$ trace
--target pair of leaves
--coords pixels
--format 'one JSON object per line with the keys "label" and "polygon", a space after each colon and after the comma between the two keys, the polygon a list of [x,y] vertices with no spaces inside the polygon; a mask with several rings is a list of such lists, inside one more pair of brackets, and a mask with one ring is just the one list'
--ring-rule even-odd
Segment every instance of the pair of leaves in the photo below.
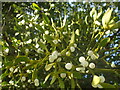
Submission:
{"label": "pair of leaves", "polygon": [[[120,22],[119,20],[116,24],[114,20],[115,18],[115,16],[112,20],[111,17],[111,16],[113,9],[113,7],[111,10],[109,7],[103,16],[102,19],[102,24],[104,29],[115,29],[120,27]],[[111,20],[110,21],[110,19],[111,19]]]}
{"label": "pair of leaves", "polygon": [[100,8],[100,10],[98,14],[97,15],[97,10],[96,12],[95,8],[94,6],[90,12],[90,16],[94,18],[94,21],[100,17],[102,13],[102,8]]}
{"label": "pair of leaves", "polygon": [[[58,76],[54,75],[53,74],[52,79],[50,83],[51,86],[55,81],[56,81],[57,77]],[[51,75],[51,73],[46,76],[44,81],[43,84],[45,84]]]}

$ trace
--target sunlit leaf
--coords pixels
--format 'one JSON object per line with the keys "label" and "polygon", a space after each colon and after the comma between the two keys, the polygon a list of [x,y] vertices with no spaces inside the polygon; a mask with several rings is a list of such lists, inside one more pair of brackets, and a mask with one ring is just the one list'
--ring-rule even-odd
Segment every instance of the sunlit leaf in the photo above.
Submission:
{"label": "sunlit leaf", "polygon": [[92,17],[95,12],[95,8],[94,6],[90,12],[90,16]]}
{"label": "sunlit leaf", "polygon": [[52,64],[48,64],[45,66],[45,70],[48,71],[51,69],[54,64],[53,62]]}
{"label": "sunlit leaf", "polygon": [[45,79],[43,83],[45,84],[49,77],[50,77],[51,73],[49,74],[45,77]]}
{"label": "sunlit leaf", "polygon": [[93,76],[92,85],[95,86],[98,84],[99,84],[100,80],[100,77],[96,75]]}
{"label": "sunlit leaf", "polygon": [[85,18],[85,22],[88,26],[88,22],[87,19],[88,21],[88,16],[86,16]]}
{"label": "sunlit leaf", "polygon": [[116,22],[115,24],[109,25],[110,29],[115,29],[120,28],[120,21]]}
{"label": "sunlit leaf", "polygon": [[97,20],[101,15],[102,13],[102,8],[100,8],[100,11],[97,16]]}
{"label": "sunlit leaf", "polygon": [[113,9],[112,7],[112,9],[108,8],[106,12],[104,14],[102,18],[102,24],[104,28],[107,28],[107,26],[110,20]]}
{"label": "sunlit leaf", "polygon": [[38,9],[36,10],[41,10],[39,6],[37,4],[33,3],[32,2],[33,9],[35,10]]}
{"label": "sunlit leaf", "polygon": [[70,44],[73,44],[75,40],[75,34],[73,30],[70,42]]}

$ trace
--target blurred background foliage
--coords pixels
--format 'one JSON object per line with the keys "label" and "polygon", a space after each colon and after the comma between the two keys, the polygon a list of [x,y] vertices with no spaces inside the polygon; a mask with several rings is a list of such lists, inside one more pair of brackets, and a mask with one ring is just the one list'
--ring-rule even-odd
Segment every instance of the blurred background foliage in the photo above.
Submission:
{"label": "blurred background foliage", "polygon": [[[118,12],[120,9],[120,2],[109,3],[111,2],[85,2],[87,3],[81,2],[71,2],[73,3],[65,2],[50,2],[52,3],[44,2],[33,3],[27,2],[16,3],[12,2],[2,2],[2,39],[1,43],[3,52],[2,57],[2,74],[0,78],[3,80],[2,85],[4,89],[8,87],[13,88],[23,88],[25,87],[19,87],[12,85],[8,84],[11,79],[20,86],[24,84],[27,88],[51,88],[64,87],[64,83],[66,88],[70,88],[72,84],[77,88],[92,88],[91,84],[92,80],[92,76],[91,73],[78,73],[74,79],[74,83],[69,82],[69,78],[61,79],[57,76],[59,83],[57,79],[53,84],[50,84],[52,78],[49,78],[45,84],[44,83],[45,77],[52,72],[51,77],[56,71],[59,75],[60,71],[57,67],[58,72],[55,70],[56,66],[48,71],[44,70],[45,65],[49,63],[48,60],[48,55],[53,51],[57,49],[59,53],[66,49],[70,42],[71,36],[73,31],[75,34],[75,38],[74,43],[76,43],[77,47],[74,53],[71,53],[70,57],[64,55],[62,56],[63,62],[55,62],[55,66],[61,64],[61,68],[67,62],[72,62],[76,67],[78,64],[78,58],[81,56],[87,57],[88,50],[93,50],[94,52],[99,54],[99,59],[92,61],[96,64],[96,68],[92,71],[98,75],[104,75],[106,78],[106,83],[112,84],[117,88],[120,84],[120,56],[120,24],[118,24],[117,28],[105,28],[102,26],[102,18],[104,14],[108,8],[113,8],[113,13],[112,11],[111,20],[113,17],[115,22],[119,21],[120,17],[119,18],[120,13]],[[35,87],[33,82],[29,83],[27,81],[23,82],[20,82],[21,76],[25,76],[33,81],[36,78],[38,78],[40,82],[40,87]],[[102,7],[102,11],[101,16],[97,19],[101,24],[97,23],[96,25],[95,20],[96,22],[95,16],[90,17],[90,13],[94,6],[96,10],[99,14]],[[19,72],[14,73],[9,71],[11,67],[19,69]],[[55,44],[51,41],[55,39],[56,40],[60,39],[62,41],[58,43],[60,44]],[[113,68],[110,67],[113,62],[117,67]],[[25,73],[29,69],[33,73]],[[49,34],[45,34],[45,31],[49,31]],[[71,70],[70,73],[73,73],[74,70]]]}

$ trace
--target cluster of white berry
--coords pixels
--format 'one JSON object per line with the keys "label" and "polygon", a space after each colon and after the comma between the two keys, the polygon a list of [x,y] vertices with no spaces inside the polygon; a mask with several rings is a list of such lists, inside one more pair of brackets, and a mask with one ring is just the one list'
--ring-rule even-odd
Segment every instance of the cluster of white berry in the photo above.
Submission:
{"label": "cluster of white berry", "polygon": [[[85,68],[88,67],[92,69],[96,68],[95,67],[95,64],[93,62],[89,63],[85,58],[86,57],[82,56],[80,57],[79,58],[79,62],[80,62],[82,67],[78,67],[77,66],[76,71],[84,72],[83,73],[85,72]],[[73,66],[73,64],[71,63],[67,63],[65,66],[65,67],[67,70],[71,70]],[[88,55],[92,57],[92,59],[96,59],[96,55],[95,57],[94,54],[92,51],[88,51]],[[70,48],[74,50],[70,50],[72,51],[76,50],[72,48],[74,47],[72,47]]]}
{"label": "cluster of white berry", "polygon": [[[58,62],[60,62],[61,61],[61,58],[60,57],[58,58],[58,56],[60,56],[60,53],[58,53],[58,51],[55,51],[49,56],[49,62],[54,62],[55,59],[57,59]],[[58,59],[57,58],[58,58]]]}
{"label": "cluster of white berry", "polygon": [[35,86],[39,86],[39,81],[40,80],[36,79],[34,81]]}
{"label": "cluster of white berry", "polygon": [[99,58],[99,55],[97,53],[96,55],[92,52],[94,51],[89,50],[91,51],[88,51],[88,56],[92,57],[90,58],[94,60]]}

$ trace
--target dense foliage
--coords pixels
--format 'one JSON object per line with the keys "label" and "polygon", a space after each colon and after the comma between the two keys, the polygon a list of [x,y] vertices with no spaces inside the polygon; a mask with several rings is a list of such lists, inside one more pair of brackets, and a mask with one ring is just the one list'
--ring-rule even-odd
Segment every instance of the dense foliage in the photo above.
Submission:
{"label": "dense foliage", "polygon": [[85,2],[87,3],[78,2],[70,3],[66,2],[62,3],[58,2],[55,3],[41,2],[37,3],[3,3],[3,9],[2,7],[3,12],[2,16],[3,22],[2,21],[3,38],[1,42],[3,52],[2,57],[3,59],[1,65],[2,74],[0,78],[3,82],[1,84],[3,88],[18,88],[16,89],[25,88],[76,88],[120,88],[120,73],[119,67],[120,63],[119,59],[120,53],[119,47],[120,49],[120,34],[119,30],[120,26],[118,7],[119,3],[93,3]]}

